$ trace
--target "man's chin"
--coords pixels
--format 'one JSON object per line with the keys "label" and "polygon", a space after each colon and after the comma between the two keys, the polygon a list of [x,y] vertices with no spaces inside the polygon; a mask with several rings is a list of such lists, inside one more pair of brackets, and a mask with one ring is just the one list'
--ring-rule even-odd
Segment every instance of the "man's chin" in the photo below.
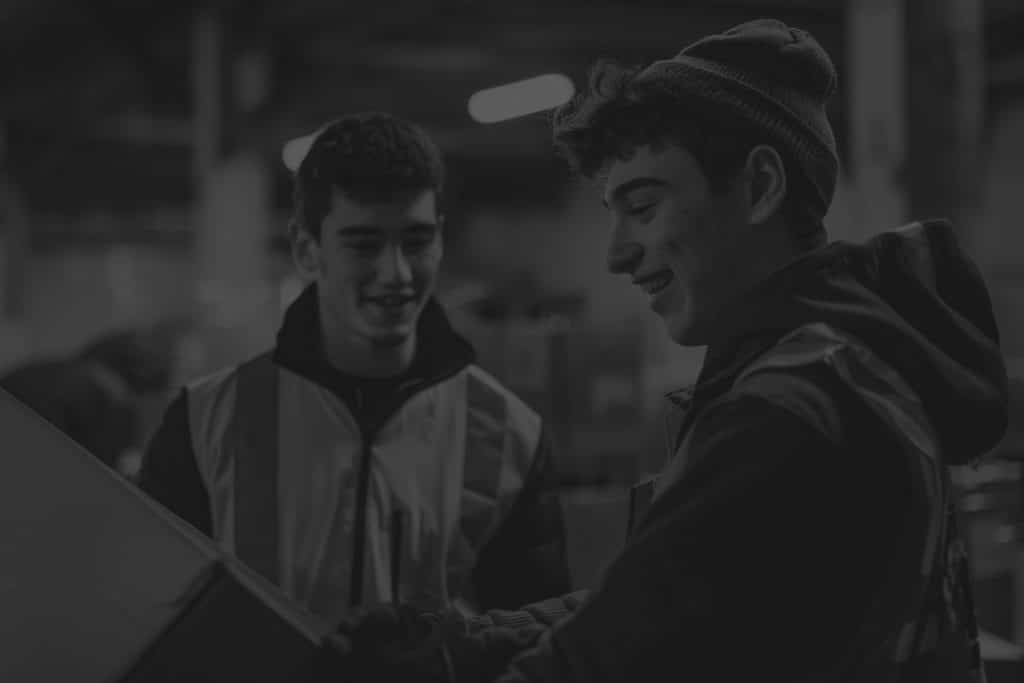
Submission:
{"label": "man's chin", "polygon": [[662,316],[666,331],[670,337],[676,344],[686,347],[703,346],[706,342],[702,341],[700,332],[688,317],[678,314]]}
{"label": "man's chin", "polygon": [[374,347],[383,349],[400,347],[407,343],[411,339],[413,330],[411,325],[407,327],[403,326],[398,328],[382,329],[375,329],[368,337]]}

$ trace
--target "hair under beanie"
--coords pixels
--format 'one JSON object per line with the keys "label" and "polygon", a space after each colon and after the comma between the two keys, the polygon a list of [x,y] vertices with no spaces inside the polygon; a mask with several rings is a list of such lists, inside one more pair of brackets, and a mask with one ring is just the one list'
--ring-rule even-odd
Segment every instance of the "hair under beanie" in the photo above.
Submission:
{"label": "hair under beanie", "polygon": [[686,47],[673,58],[655,62],[638,74],[635,82],[656,86],[708,113],[740,120],[763,130],[771,141],[788,152],[810,185],[815,220],[820,221],[827,212],[834,194],[838,171],[838,159],[834,135],[826,114],[826,103],[837,87],[836,71],[827,53],[809,33],[772,19],[758,19],[698,40]]}

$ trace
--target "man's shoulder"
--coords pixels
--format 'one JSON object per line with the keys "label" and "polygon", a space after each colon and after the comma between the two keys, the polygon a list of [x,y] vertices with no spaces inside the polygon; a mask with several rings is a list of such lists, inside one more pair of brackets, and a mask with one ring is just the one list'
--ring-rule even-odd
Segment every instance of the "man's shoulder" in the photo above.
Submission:
{"label": "man's shoulder", "polygon": [[187,393],[192,394],[198,392],[202,392],[223,386],[234,379],[238,371],[238,365],[225,366],[221,368],[193,378],[184,384]]}
{"label": "man's shoulder", "polygon": [[[781,341],[754,360],[734,379],[731,387],[697,408],[693,420],[681,435],[673,455],[655,488],[663,490],[699,466],[759,467],[771,462],[789,462],[796,458],[810,458],[812,462],[828,454],[835,456],[850,455],[871,436],[877,423],[836,373],[827,356],[840,348],[823,342],[825,338],[795,337]],[[759,452],[756,465],[747,462],[747,452]]]}
{"label": "man's shoulder", "polygon": [[832,440],[849,441],[851,434],[867,416],[861,391],[865,384],[877,385],[881,382],[895,382],[891,390],[897,392],[905,390],[894,371],[856,338],[825,324],[813,323],[793,330],[755,359],[738,375],[731,388],[722,399],[723,404],[738,401],[749,403],[748,399],[759,399],[785,411]]}
{"label": "man's shoulder", "polygon": [[233,363],[197,376],[185,383],[184,387],[189,394],[206,393],[213,391],[222,390],[232,385],[237,379],[239,374],[260,365],[276,369],[281,369],[274,361],[271,352],[264,352],[238,363]]}

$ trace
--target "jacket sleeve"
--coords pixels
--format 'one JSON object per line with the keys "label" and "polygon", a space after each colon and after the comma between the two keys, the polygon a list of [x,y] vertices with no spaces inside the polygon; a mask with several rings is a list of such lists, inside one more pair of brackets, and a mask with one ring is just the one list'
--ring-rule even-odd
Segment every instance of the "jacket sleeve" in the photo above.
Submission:
{"label": "jacket sleeve", "polygon": [[566,533],[550,439],[542,432],[535,457],[518,498],[498,530],[482,549],[473,572],[473,582],[476,600],[482,609],[509,609],[567,593],[572,589],[567,558]]}
{"label": "jacket sleeve", "polygon": [[838,661],[898,545],[895,521],[903,515],[905,480],[893,466],[879,466],[879,454],[851,453],[786,411],[757,397],[725,403],[697,420],[687,453],[696,463],[681,478],[668,484],[643,518],[623,553],[611,564],[600,585],[574,614],[540,636],[537,645],[516,658],[499,679],[500,683],[595,682],[633,680],[813,680]]}
{"label": "jacket sleeve", "polygon": [[187,394],[183,389],[169,405],[158,428],[149,441],[140,470],[138,484],[142,490],[186,521],[208,536],[212,534],[212,526],[209,495],[199,472],[192,444],[188,413]]}

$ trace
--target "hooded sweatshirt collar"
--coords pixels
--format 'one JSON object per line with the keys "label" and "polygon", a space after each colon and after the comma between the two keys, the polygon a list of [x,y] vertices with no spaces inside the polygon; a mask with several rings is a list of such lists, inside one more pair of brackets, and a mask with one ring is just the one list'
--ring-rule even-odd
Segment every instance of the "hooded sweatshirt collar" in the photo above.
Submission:
{"label": "hooded sweatshirt collar", "polygon": [[698,381],[692,389],[670,395],[676,399],[706,400],[726,391],[740,371],[788,332],[810,323],[822,322],[863,342],[875,354],[899,372],[920,397],[945,449],[959,464],[978,457],[996,445],[1007,425],[1007,379],[988,291],[977,268],[958,246],[952,227],[946,221],[928,221],[879,235],[861,244],[838,241],[808,254],[767,278],[761,286],[726,312],[719,341],[709,346]]}
{"label": "hooded sweatshirt collar", "polygon": [[454,375],[475,361],[475,353],[468,341],[453,329],[440,303],[434,298],[429,299],[417,324],[417,345],[413,361],[409,368],[398,376],[384,379],[363,377],[339,371],[328,360],[323,346],[316,283],[308,286],[286,310],[283,323],[278,333],[273,358],[277,364],[331,391],[346,403],[360,421],[377,427],[405,401],[413,395]]}

